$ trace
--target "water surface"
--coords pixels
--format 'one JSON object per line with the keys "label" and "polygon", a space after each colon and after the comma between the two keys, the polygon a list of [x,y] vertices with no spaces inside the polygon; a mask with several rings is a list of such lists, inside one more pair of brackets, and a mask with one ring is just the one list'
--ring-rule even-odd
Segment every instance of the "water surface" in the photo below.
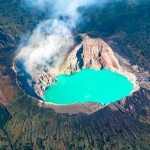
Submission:
{"label": "water surface", "polygon": [[57,83],[52,85],[48,87],[44,95],[44,100],[45,102],[49,102],[57,104],[70,104],[79,103],[92,102],[96,102],[106,104],[110,104],[108,103],[114,102],[129,95],[133,88],[133,84],[124,76],[120,74],[111,71],[107,69],[99,70],[90,69],[86,69],[72,75],[68,75],[64,74],[57,76]]}

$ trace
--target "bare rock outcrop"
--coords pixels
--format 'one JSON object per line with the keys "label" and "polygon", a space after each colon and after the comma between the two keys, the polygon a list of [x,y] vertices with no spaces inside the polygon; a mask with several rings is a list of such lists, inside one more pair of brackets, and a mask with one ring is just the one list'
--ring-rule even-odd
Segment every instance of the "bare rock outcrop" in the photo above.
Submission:
{"label": "bare rock outcrop", "polygon": [[59,67],[58,71],[59,70],[62,73],[66,73],[70,74],[82,70],[80,69],[91,68],[99,70],[105,67],[111,70],[121,70],[122,68],[118,62],[118,61],[110,47],[101,39],[94,39],[90,38],[87,34],[82,34],[84,35],[81,35],[83,40],[81,44],[79,45],[72,51],[68,55]]}
{"label": "bare rock outcrop", "polygon": [[50,70],[46,72],[47,71],[37,71],[36,76],[32,79],[35,81],[34,88],[37,94],[41,97],[43,97],[43,94],[48,86],[55,83],[56,81],[56,80],[55,76],[50,72],[52,72],[51,68]]}

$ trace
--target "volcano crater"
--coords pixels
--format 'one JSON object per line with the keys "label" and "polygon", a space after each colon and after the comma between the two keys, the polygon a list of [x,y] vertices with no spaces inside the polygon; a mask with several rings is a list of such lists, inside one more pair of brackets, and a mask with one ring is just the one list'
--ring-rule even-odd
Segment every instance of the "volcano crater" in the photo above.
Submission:
{"label": "volcano crater", "polygon": [[[59,62],[57,66],[48,66],[43,69],[40,65],[37,64],[37,68],[36,73],[32,76],[26,71],[23,59],[24,54],[23,50],[18,54],[14,60],[13,67],[17,75],[17,80],[22,89],[26,91],[30,96],[34,97],[39,100],[38,106],[43,107],[49,107],[53,108],[56,112],[65,113],[72,113],[70,114],[79,113],[92,113],[104,107],[104,104],[93,101],[89,101],[82,103],[71,103],[71,105],[66,104],[62,105],[49,102],[47,104],[44,100],[44,95],[48,88],[52,86],[57,84],[57,76],[64,75],[62,74],[70,75],[74,74],[83,70],[90,68],[96,70],[101,70],[104,68],[108,69],[114,72],[124,76],[133,84],[133,88],[129,95],[130,97],[136,91],[138,91],[141,87],[149,89],[149,85],[147,82],[147,78],[149,77],[149,73],[145,71],[141,71],[140,67],[136,65],[131,65],[128,58],[123,57],[117,52],[111,49],[109,45],[105,43],[102,39],[98,38],[92,38],[85,34],[81,34],[82,41],[66,54],[64,58]],[[141,75],[143,76],[144,80],[140,80]],[[122,98],[123,99],[126,97]]]}

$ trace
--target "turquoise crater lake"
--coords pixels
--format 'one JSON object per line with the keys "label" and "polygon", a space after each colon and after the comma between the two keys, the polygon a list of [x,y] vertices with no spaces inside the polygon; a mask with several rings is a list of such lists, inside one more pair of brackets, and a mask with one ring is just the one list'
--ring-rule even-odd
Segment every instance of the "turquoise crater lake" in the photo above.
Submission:
{"label": "turquoise crater lake", "polygon": [[128,78],[122,75],[115,72],[113,72],[107,69],[98,70],[90,69],[85,69],[81,71],[71,75],[62,74],[57,76],[57,83],[52,85],[48,87],[44,94],[44,102],[50,102],[56,104],[70,104],[79,103],[92,102],[96,102],[101,103],[106,105],[112,102],[114,102],[129,95],[133,88],[133,84],[128,80]]}

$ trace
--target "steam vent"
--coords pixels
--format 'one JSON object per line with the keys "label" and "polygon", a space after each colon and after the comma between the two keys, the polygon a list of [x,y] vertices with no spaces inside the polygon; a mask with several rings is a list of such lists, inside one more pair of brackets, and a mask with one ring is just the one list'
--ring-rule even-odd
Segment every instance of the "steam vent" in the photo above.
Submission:
{"label": "steam vent", "polygon": [[[99,38],[91,38],[86,34],[82,34],[78,37],[82,40],[74,42],[69,37],[67,42],[71,43],[71,46],[67,47],[69,49],[62,54],[62,50],[58,53],[54,54],[44,67],[39,64],[41,63],[34,63],[35,67],[35,71],[30,74],[26,66],[26,63],[24,59],[26,55],[26,50],[29,49],[34,52],[38,49],[38,45],[32,45],[22,48],[14,60],[13,67],[17,75],[17,81],[21,88],[29,95],[39,100],[39,107],[49,107],[53,108],[56,112],[73,114],[80,113],[86,113],[90,114],[106,106],[119,101],[123,103],[123,101],[127,96],[131,97],[134,92],[138,90],[142,87],[149,88],[149,86],[146,81],[149,75],[147,72],[141,72],[140,70],[141,68],[137,66],[131,65],[127,57],[121,56],[116,43],[110,42],[112,41],[107,41],[108,44]],[[140,80],[141,74],[146,80]]]}

